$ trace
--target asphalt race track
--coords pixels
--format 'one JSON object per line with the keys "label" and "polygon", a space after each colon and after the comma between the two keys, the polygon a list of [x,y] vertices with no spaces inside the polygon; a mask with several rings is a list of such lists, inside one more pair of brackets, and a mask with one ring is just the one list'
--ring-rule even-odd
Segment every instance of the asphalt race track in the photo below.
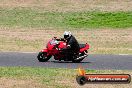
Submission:
{"label": "asphalt race track", "polygon": [[38,53],[27,53],[11,52],[1,52],[0,55],[0,66],[23,66],[40,67],[48,67],[55,68],[53,67],[60,68],[78,68],[79,66],[83,66],[84,68],[91,69],[111,69],[128,70],[132,70],[132,55],[90,55],[86,58],[80,63],[75,63],[60,61],[62,62],[58,61],[55,61],[53,58],[47,62],[39,62],[36,57]]}

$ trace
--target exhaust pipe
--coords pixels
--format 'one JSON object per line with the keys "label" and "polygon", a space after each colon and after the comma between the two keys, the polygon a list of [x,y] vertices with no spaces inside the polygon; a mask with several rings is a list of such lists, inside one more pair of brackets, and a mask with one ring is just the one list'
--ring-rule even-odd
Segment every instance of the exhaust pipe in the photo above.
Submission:
{"label": "exhaust pipe", "polygon": [[81,56],[75,59],[78,60],[84,58],[88,56],[86,53],[84,56]]}

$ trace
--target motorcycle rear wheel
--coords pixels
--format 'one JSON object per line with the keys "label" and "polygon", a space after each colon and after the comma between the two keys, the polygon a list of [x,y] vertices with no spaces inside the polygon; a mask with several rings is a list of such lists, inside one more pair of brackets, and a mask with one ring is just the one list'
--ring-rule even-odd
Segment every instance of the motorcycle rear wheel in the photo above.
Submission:
{"label": "motorcycle rear wheel", "polygon": [[45,56],[48,54],[45,52],[39,52],[38,56],[37,57],[39,61],[40,62],[44,62],[48,61],[51,57],[52,56]]}

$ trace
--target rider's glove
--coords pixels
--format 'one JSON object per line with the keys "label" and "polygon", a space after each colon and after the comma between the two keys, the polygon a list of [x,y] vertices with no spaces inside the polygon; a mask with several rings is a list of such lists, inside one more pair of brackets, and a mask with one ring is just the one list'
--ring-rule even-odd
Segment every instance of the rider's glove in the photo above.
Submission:
{"label": "rider's glove", "polygon": [[69,45],[67,45],[68,50],[70,48],[72,47]]}

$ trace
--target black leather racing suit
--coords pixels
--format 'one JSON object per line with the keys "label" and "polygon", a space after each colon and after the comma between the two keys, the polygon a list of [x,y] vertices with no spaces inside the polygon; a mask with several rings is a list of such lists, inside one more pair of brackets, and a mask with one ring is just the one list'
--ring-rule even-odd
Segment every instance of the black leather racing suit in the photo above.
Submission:
{"label": "black leather racing suit", "polygon": [[67,45],[71,45],[67,48],[63,49],[64,54],[65,52],[65,56],[66,58],[64,59],[68,60],[72,58],[71,57],[74,53],[78,54],[80,49],[79,44],[75,37],[72,35],[71,34],[70,38],[66,39],[66,41]]}
{"label": "black leather racing suit", "polygon": [[67,45],[71,45],[70,46],[68,49],[76,53],[79,52],[80,49],[79,44],[75,37],[72,35],[71,34],[70,38],[67,39]]}

